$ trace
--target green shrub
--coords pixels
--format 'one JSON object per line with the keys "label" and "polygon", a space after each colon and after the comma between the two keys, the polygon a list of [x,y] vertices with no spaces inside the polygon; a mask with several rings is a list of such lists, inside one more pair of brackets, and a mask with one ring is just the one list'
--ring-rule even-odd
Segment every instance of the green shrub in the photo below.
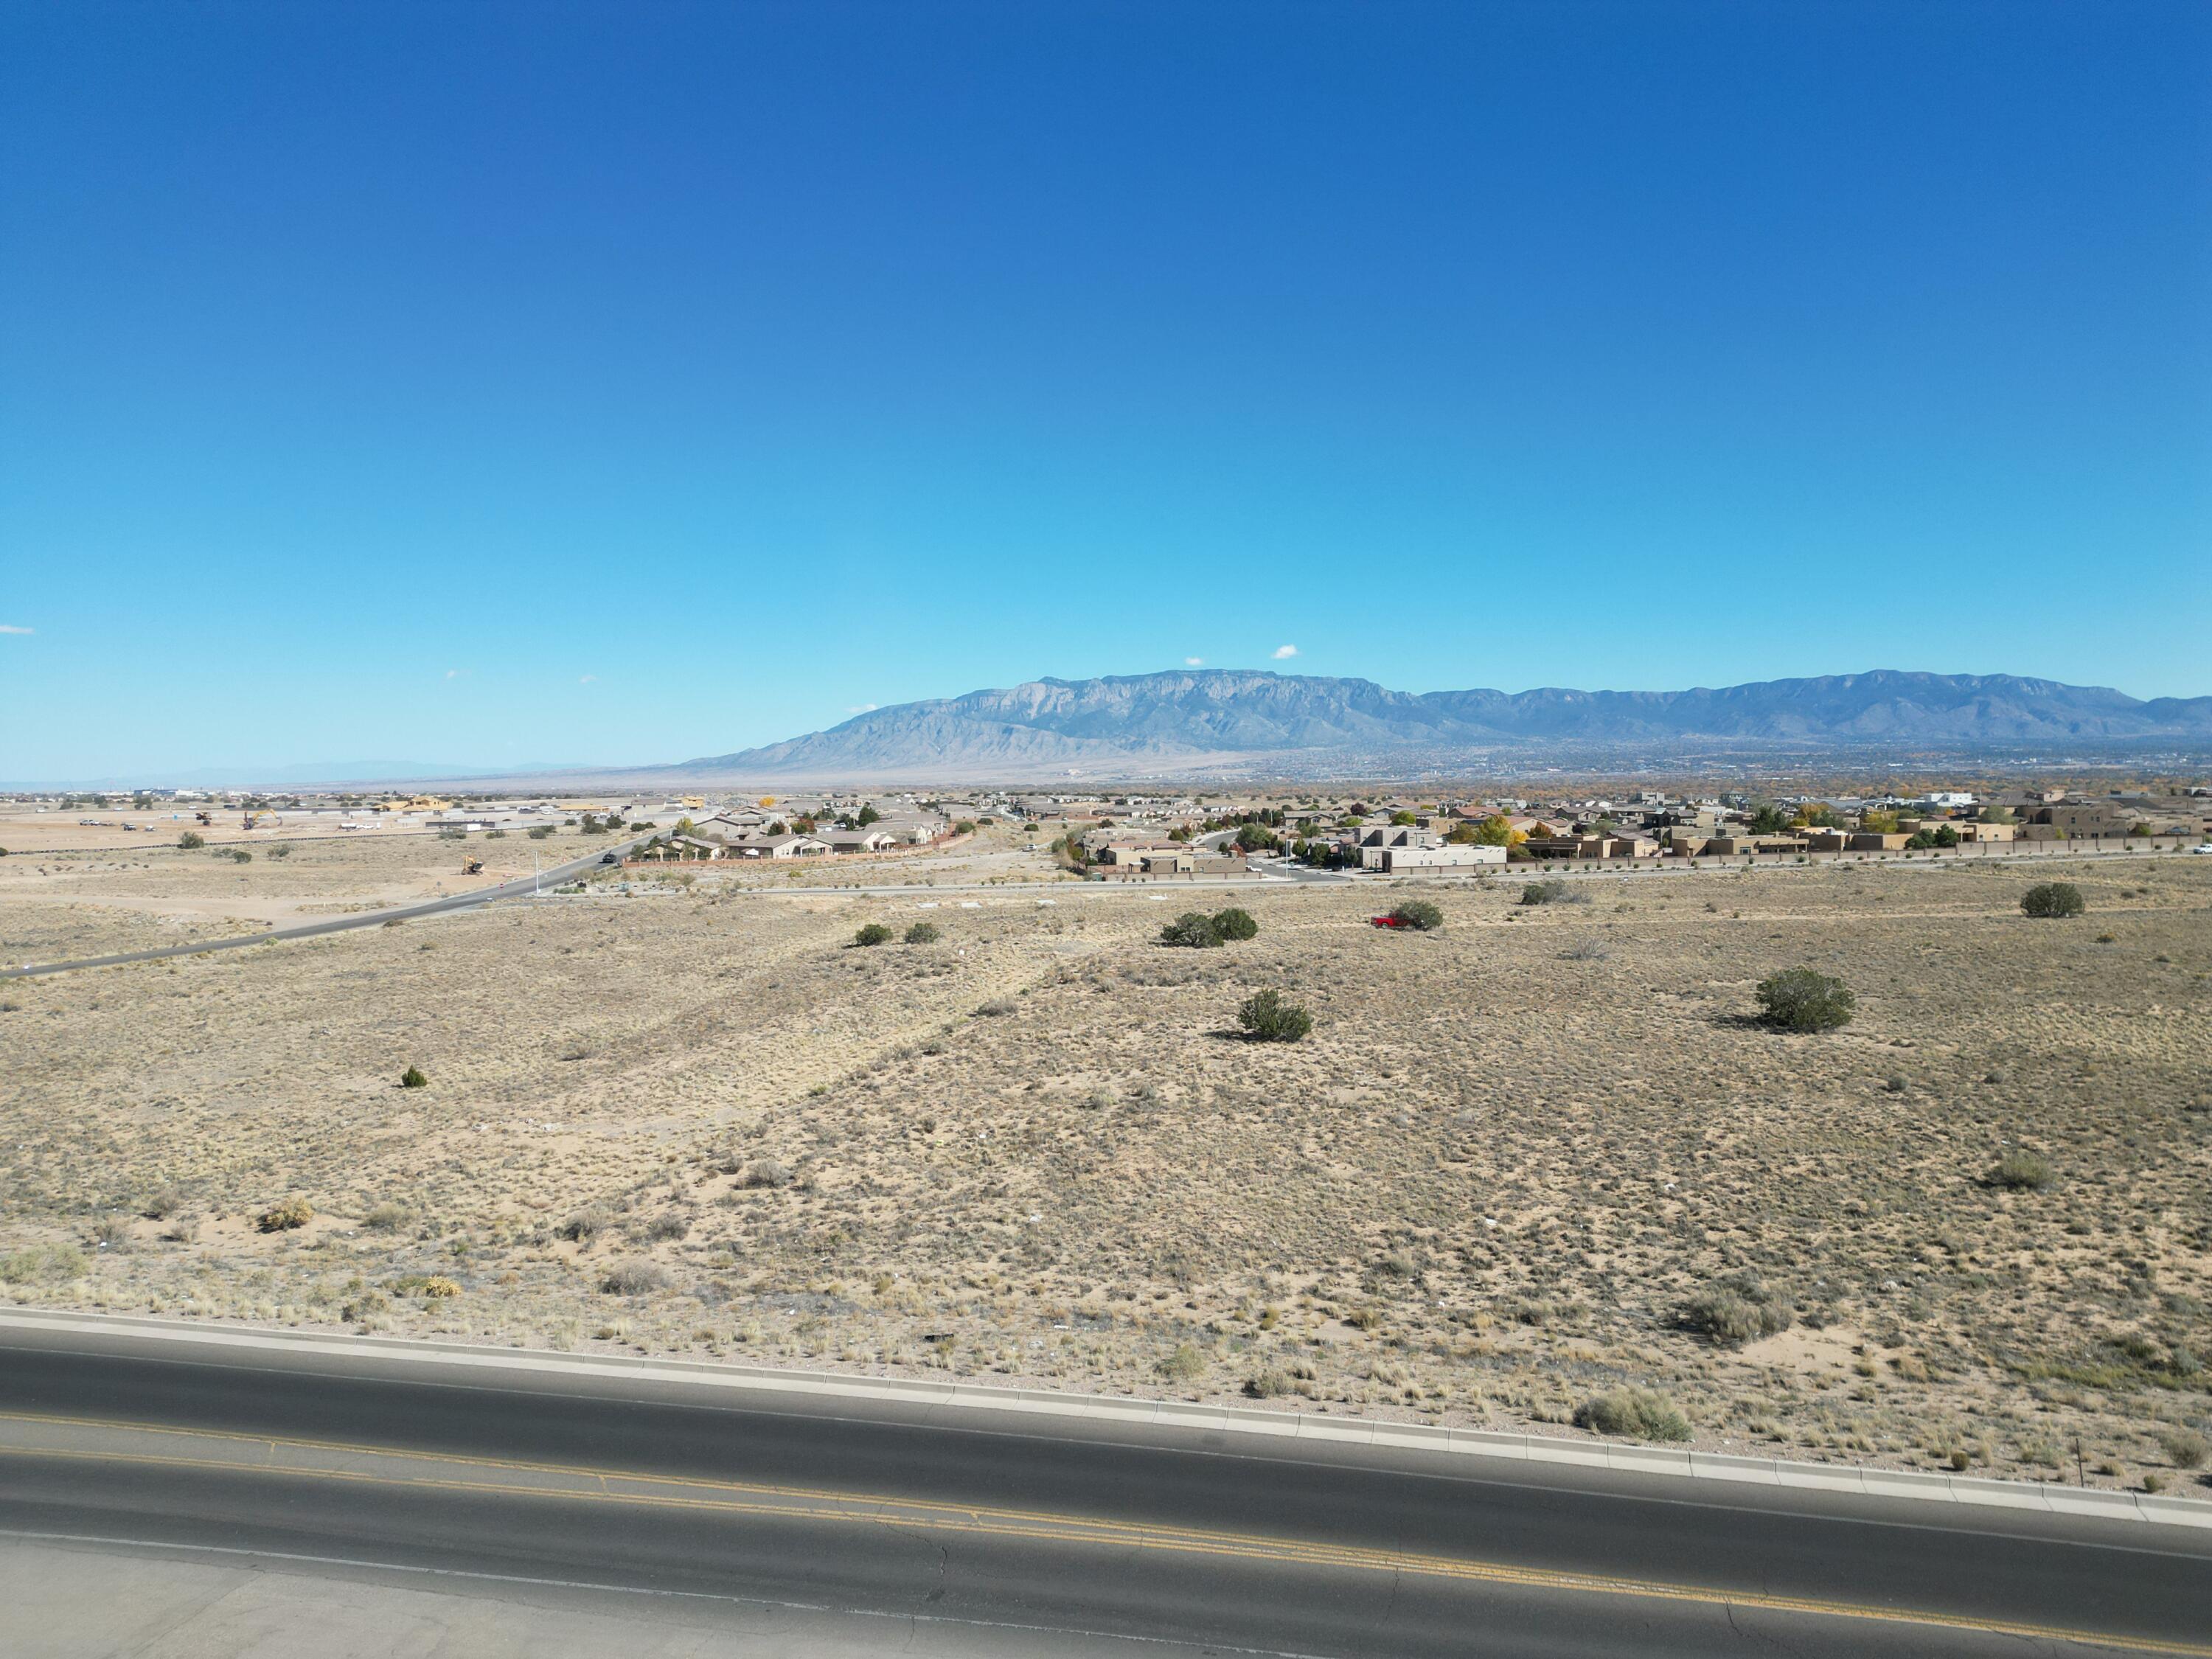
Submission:
{"label": "green shrub", "polygon": [[1313,1024],[1311,1016],[1302,1007],[1285,1001],[1278,992],[1265,989],[1247,999],[1237,1012],[1237,1022],[1255,1041],[1291,1042],[1300,1041],[1310,1032]]}
{"label": "green shrub", "polygon": [[927,921],[916,921],[910,926],[902,938],[907,945],[924,945],[936,942],[941,936],[940,929],[933,923]]}
{"label": "green shrub", "polygon": [[264,1234],[299,1229],[313,1218],[313,1207],[305,1198],[295,1194],[286,1199],[261,1213],[256,1219],[257,1229]]}
{"label": "green shrub", "polygon": [[197,831],[188,830],[180,836],[177,843],[179,848],[185,850],[199,850],[206,846],[205,838]]}
{"label": "green shrub", "polygon": [[401,1074],[400,1087],[410,1089],[425,1087],[429,1084],[427,1076],[416,1066],[410,1064]]}
{"label": "green shrub", "polygon": [[1158,941],[1164,945],[1193,948],[1213,948],[1222,945],[1224,941],[1212,918],[1197,912],[1188,912],[1164,926]]}
{"label": "green shrub", "polygon": [[2037,918],[2059,918],[2078,916],[2085,913],[2086,904],[2079,890],[2070,883],[2056,882],[2040,884],[2028,890],[2021,897],[2021,907],[2025,915]]}
{"label": "green shrub", "polygon": [[1574,1415],[1575,1425],[1606,1435],[1647,1441],[1667,1442],[1684,1441],[1692,1437],[1692,1428],[1684,1414],[1662,1395],[1629,1386],[1595,1397],[1578,1407]]}
{"label": "green shrub", "polygon": [[1389,915],[1402,927],[1420,931],[1432,931],[1441,927],[1443,921],[1443,912],[1434,904],[1425,901],[1413,900],[1401,903],[1389,912]]}
{"label": "green shrub", "polygon": [[887,942],[894,936],[891,928],[883,923],[869,923],[858,929],[854,939],[854,945],[858,947],[873,947]]}
{"label": "green shrub", "polygon": [[1230,907],[1216,913],[1211,919],[1213,928],[1221,939],[1226,941],[1246,941],[1256,937],[1259,928],[1257,921],[1242,908]]}
{"label": "green shrub", "polygon": [[1553,878],[1523,884],[1519,902],[1524,906],[1538,906],[1552,903],[1589,902],[1589,894],[1578,890],[1563,879]]}
{"label": "green shrub", "polygon": [[555,827],[548,824],[541,824],[530,827],[526,832],[528,838],[537,841],[550,839],[555,833]]}
{"label": "green shrub", "polygon": [[70,1280],[82,1276],[88,1267],[87,1257],[72,1245],[33,1245],[0,1256],[0,1283],[20,1285],[42,1280]]}
{"label": "green shrub", "polygon": [[2049,1185],[2053,1178],[2052,1170],[2047,1162],[2039,1155],[2024,1148],[2015,1147],[2007,1150],[1988,1173],[1986,1179],[1990,1185],[2008,1190],[2039,1190]]}
{"label": "green shrub", "polygon": [[1203,1353],[1193,1345],[1184,1342],[1159,1363],[1157,1369],[1161,1376],[1173,1382],[1184,1382],[1194,1380],[1204,1373],[1207,1363]]}
{"label": "green shrub", "polygon": [[1762,1021],[1777,1029],[1796,1032],[1820,1032],[1836,1030],[1848,1024],[1855,1014],[1855,995],[1841,980],[1820,974],[1809,967],[1799,967],[1776,974],[1760,982],[1755,991]]}
{"label": "green shrub", "polygon": [[1794,1321],[1794,1310],[1756,1279],[1740,1279],[1712,1285],[1693,1294],[1680,1310],[1680,1323],[1718,1346],[1733,1346],[1786,1330]]}

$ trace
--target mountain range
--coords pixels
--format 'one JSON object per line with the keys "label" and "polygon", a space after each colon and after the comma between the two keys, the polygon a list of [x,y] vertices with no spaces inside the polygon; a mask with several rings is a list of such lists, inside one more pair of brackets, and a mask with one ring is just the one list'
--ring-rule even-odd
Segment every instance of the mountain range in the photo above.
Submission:
{"label": "mountain range", "polygon": [[1889,746],[1952,750],[2039,744],[2212,740],[2212,696],[2139,700],[2115,690],[2006,675],[1965,676],[1887,670],[1674,691],[1468,690],[1402,693],[1364,679],[1205,669],[1071,681],[1053,678],[870,710],[828,730],[755,749],[691,761],[667,770],[766,779],[1008,779],[1057,773],[1163,775],[1247,767],[1288,774],[1376,766],[1418,755],[1446,763],[1449,757],[1541,745],[1580,752],[1679,750],[1686,745],[1805,750]]}

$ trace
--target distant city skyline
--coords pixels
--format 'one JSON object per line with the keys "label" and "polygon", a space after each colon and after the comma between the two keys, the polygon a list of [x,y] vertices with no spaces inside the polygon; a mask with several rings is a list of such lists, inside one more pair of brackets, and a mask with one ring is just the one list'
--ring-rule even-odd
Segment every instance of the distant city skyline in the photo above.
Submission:
{"label": "distant city skyline", "polygon": [[401,756],[421,766],[667,762],[777,742],[878,707],[1028,681],[1218,665],[1364,678],[1399,690],[1668,690],[1884,668],[2035,676],[2149,698],[2212,693],[2211,13],[2193,5],[1692,5],[656,7],[641,15],[511,6],[85,5],[0,14],[0,776],[58,780]]}

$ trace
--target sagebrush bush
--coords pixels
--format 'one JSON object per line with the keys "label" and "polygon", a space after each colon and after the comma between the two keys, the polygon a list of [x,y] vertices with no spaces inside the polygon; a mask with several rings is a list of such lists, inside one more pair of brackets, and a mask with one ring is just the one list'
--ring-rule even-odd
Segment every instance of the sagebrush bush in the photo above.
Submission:
{"label": "sagebrush bush", "polygon": [[2014,1147],[2007,1150],[1988,1173],[1987,1179],[1990,1185],[2008,1190],[2038,1190],[2050,1184],[2053,1177],[2051,1167],[2042,1157],[2024,1148]]}
{"label": "sagebrush bush", "polygon": [[916,921],[908,927],[903,937],[903,942],[908,945],[924,945],[936,942],[941,936],[940,929],[933,923],[927,921]]}
{"label": "sagebrush bush", "polygon": [[1693,1294],[1680,1310],[1680,1324],[1719,1346],[1736,1346],[1787,1329],[1794,1321],[1794,1311],[1790,1304],[1756,1280],[1735,1280],[1714,1284]]}
{"label": "sagebrush bush", "polygon": [[1217,912],[1211,919],[1214,930],[1220,939],[1226,941],[1246,941],[1256,937],[1259,928],[1256,920],[1242,908],[1230,907]]}
{"label": "sagebrush bush", "polygon": [[1203,1353],[1192,1344],[1183,1343],[1159,1362],[1158,1367],[1159,1374],[1170,1381],[1185,1382],[1194,1380],[1205,1372],[1207,1362]]}
{"label": "sagebrush bush", "polygon": [[889,941],[894,936],[891,928],[884,924],[872,922],[862,927],[854,933],[854,946],[869,947],[879,945]]}
{"label": "sagebrush bush", "polygon": [[1574,1415],[1575,1425],[1606,1435],[1656,1442],[1685,1441],[1692,1437],[1692,1429],[1685,1415],[1664,1396],[1645,1389],[1628,1386],[1595,1397],[1578,1407]]}
{"label": "sagebrush bush", "polygon": [[1755,993],[1763,1022],[1778,1029],[1796,1032],[1821,1032],[1838,1029],[1850,1021],[1856,1011],[1855,995],[1840,979],[1823,975],[1808,967],[1800,967],[1776,974],[1759,982]]}
{"label": "sagebrush bush", "polygon": [[362,1217],[362,1225],[371,1231],[387,1232],[395,1231],[405,1225],[410,1218],[409,1212],[398,1203],[387,1200],[374,1206]]}
{"label": "sagebrush bush", "polygon": [[33,1245],[0,1255],[0,1283],[21,1285],[46,1280],[66,1280],[82,1277],[88,1268],[87,1257],[73,1245]]}
{"label": "sagebrush bush", "polygon": [[691,1225],[690,1218],[678,1211],[666,1211],[654,1217],[641,1229],[643,1237],[652,1242],[681,1240],[689,1235]]}
{"label": "sagebrush bush", "polygon": [[315,1212],[311,1204],[304,1197],[295,1194],[285,1199],[262,1213],[256,1218],[256,1226],[260,1232],[270,1233],[297,1229],[312,1219]]}
{"label": "sagebrush bush", "polygon": [[1402,902],[1388,913],[1401,927],[1419,931],[1432,931],[1441,927],[1443,921],[1443,913],[1434,903],[1425,901],[1414,900]]}
{"label": "sagebrush bush", "polygon": [[606,1294],[628,1296],[642,1295],[669,1287],[674,1282],[667,1270],[653,1262],[642,1261],[626,1261],[612,1265],[602,1277],[599,1288]]}
{"label": "sagebrush bush", "polygon": [[592,1207],[572,1213],[556,1231],[556,1237],[587,1246],[595,1237],[611,1224],[611,1218],[603,1208]]}
{"label": "sagebrush bush", "polygon": [[184,850],[198,850],[204,848],[206,844],[204,837],[196,831],[187,830],[179,837],[178,847]]}
{"label": "sagebrush bush", "polygon": [[1589,894],[1580,890],[1564,880],[1554,878],[1525,884],[1522,888],[1519,902],[1524,906],[1537,906],[1552,903],[1589,902]]}
{"label": "sagebrush bush", "polygon": [[2212,1455],[2212,1447],[2204,1436],[2194,1431],[2184,1428],[2161,1434],[2160,1437],[2161,1446],[2169,1460],[2179,1468],[2192,1470],[2201,1468]]}
{"label": "sagebrush bush", "polygon": [[2026,915],[2037,918],[2059,918],[2078,916],[2085,914],[2086,905],[2080,890],[2069,882],[2042,883],[2029,889],[2021,897],[2021,907]]}
{"label": "sagebrush bush", "polygon": [[1291,1042],[1300,1041],[1310,1032],[1314,1022],[1310,1013],[1300,1006],[1286,1002],[1277,991],[1263,990],[1246,1000],[1237,1011],[1238,1024],[1255,1041]]}
{"label": "sagebrush bush", "polygon": [[1164,945],[1193,948],[1214,948],[1224,945],[1224,939],[1212,918],[1201,913],[1189,912],[1166,924],[1162,929],[1158,942]]}

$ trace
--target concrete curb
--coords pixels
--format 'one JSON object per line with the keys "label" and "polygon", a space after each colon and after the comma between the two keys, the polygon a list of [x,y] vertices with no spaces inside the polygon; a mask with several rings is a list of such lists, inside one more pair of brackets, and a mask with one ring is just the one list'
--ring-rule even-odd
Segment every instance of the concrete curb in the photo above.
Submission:
{"label": "concrete curb", "polygon": [[735,1389],[1201,1430],[1316,1443],[1390,1447],[1501,1460],[1573,1465],[1638,1474],[1977,1505],[2212,1528],[2212,1502],[2161,1495],[1680,1450],[1666,1448],[1223,1406],[1091,1395],[950,1381],[942,1383],[699,1362],[574,1354],[401,1339],[331,1335],[141,1317],[0,1308],[0,1328],[128,1335],[150,1340],[545,1374],[702,1384]]}

